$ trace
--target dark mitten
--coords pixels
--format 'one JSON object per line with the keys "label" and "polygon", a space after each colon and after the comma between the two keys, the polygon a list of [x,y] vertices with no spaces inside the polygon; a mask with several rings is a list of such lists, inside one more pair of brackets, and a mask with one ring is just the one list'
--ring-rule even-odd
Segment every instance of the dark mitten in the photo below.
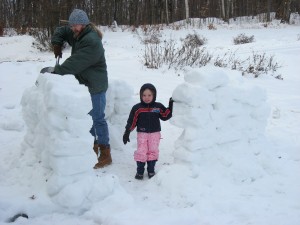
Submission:
{"label": "dark mitten", "polygon": [[58,45],[53,45],[53,49],[55,57],[55,58],[60,57],[58,58],[62,58],[62,46]]}
{"label": "dark mitten", "polygon": [[123,137],[123,143],[126,144],[128,142],[130,142],[129,135],[130,135],[130,131],[129,130],[125,130]]}
{"label": "dark mitten", "polygon": [[173,101],[172,96],[169,100],[169,105],[168,107],[172,113],[173,110],[173,106],[174,100]]}

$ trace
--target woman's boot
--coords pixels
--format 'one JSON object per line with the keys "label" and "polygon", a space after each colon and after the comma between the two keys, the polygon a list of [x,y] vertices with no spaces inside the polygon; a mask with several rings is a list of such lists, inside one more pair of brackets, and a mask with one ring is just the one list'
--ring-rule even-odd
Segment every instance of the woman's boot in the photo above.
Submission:
{"label": "woman's boot", "polygon": [[110,146],[108,145],[104,145],[100,144],[98,145],[100,149],[100,155],[98,159],[98,163],[95,164],[94,169],[102,168],[111,164],[112,162],[112,160],[110,150]]}
{"label": "woman's boot", "polygon": [[99,150],[99,147],[97,141],[95,140],[94,142],[93,149],[98,159]]}

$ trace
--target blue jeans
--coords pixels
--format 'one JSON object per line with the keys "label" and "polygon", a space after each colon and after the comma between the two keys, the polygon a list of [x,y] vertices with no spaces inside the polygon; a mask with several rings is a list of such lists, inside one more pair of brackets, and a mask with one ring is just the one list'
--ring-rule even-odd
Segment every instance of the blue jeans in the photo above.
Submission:
{"label": "blue jeans", "polygon": [[92,116],[93,124],[92,128],[91,128],[90,132],[95,138],[98,144],[107,145],[109,145],[109,134],[107,122],[106,123],[105,116],[106,96],[106,92],[99,92],[101,93],[91,94],[92,107],[93,107],[89,114]]}

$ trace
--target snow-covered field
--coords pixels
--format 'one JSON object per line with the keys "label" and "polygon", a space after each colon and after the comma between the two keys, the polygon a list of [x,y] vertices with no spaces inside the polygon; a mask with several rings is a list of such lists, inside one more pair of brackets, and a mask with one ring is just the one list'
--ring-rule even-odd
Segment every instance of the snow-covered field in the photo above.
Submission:
{"label": "snow-covered field", "polygon": [[[105,28],[103,41],[106,52],[110,88],[107,94],[107,118],[109,122],[113,162],[111,166],[96,171],[92,169],[96,161],[92,147],[93,139],[88,132],[92,122],[87,114],[92,106],[87,88],[79,85],[73,76],[61,76],[50,74],[38,74],[42,67],[55,65],[54,53],[39,51],[32,46],[33,38],[25,36],[0,37],[0,143],[1,147],[0,168],[0,224],[6,224],[15,214],[26,213],[29,218],[19,217],[14,224],[47,225],[101,224],[106,225],[247,225],[296,225],[300,224],[300,33],[299,26],[277,25],[266,28],[257,25],[251,29],[250,25],[243,28],[235,26],[227,27],[218,26],[216,30],[201,29],[161,30],[161,39],[173,38],[178,40],[195,31],[207,39],[206,48],[215,55],[233,51],[243,58],[258,52],[273,56],[282,66],[279,71],[284,80],[276,79],[269,75],[262,75],[255,79],[252,75],[242,76],[240,72],[211,66],[183,71],[168,70],[164,67],[157,70],[146,69],[140,61],[144,48],[137,35],[129,31],[113,32]],[[146,178],[142,181],[134,179],[136,167],[133,156],[136,146],[135,131],[131,133],[129,144],[123,146],[122,137],[130,108],[139,100],[139,89],[143,83],[154,83],[158,92],[157,100],[166,106],[171,95],[175,99],[173,119],[162,123],[162,138],[160,146],[160,157],[156,167],[157,174],[151,179]],[[242,45],[233,45],[233,38],[242,33],[255,36],[255,42]],[[63,60],[69,56],[70,50],[63,52]]]}

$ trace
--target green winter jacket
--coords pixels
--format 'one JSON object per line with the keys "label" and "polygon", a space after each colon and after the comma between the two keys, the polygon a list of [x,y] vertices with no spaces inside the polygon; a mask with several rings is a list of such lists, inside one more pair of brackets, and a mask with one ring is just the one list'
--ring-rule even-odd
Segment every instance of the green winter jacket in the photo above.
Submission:
{"label": "green winter jacket", "polygon": [[64,42],[68,42],[72,47],[71,56],[64,61],[61,65],[56,65],[54,69],[54,73],[62,75],[69,74],[74,74],[80,84],[84,84],[89,88],[89,92],[92,94],[98,93],[102,91],[106,91],[108,87],[108,83],[107,70],[106,62],[104,54],[104,49],[102,44],[101,39],[96,31],[89,25],[87,25],[78,37],[74,38],[74,34],[70,27],[66,26],[56,28],[51,41],[53,45],[58,45],[62,46]]}

